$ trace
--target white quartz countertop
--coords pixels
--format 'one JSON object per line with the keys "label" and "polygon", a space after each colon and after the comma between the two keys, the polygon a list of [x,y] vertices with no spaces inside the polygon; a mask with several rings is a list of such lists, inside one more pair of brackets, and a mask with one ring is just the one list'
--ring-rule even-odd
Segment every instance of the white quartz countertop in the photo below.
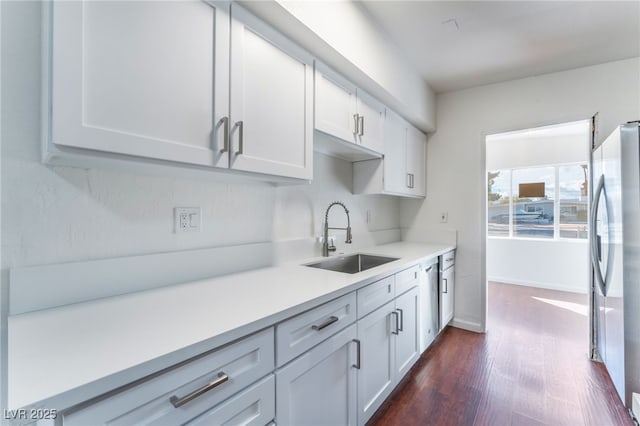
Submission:
{"label": "white quartz countertop", "polygon": [[[196,354],[204,348],[218,346],[271,325],[403,269],[423,259],[437,256],[451,250],[453,246],[399,242],[365,249],[357,252],[400,258],[395,261],[355,274],[340,273],[302,266],[322,258],[305,259],[292,263],[141,292],[12,316],[8,320],[8,388],[9,409],[28,406],[76,389],[76,393],[64,401],[80,400],[82,394],[96,394],[138,378],[136,374],[146,374]],[[148,369],[140,368],[128,377],[121,374],[146,363]],[[113,381],[104,379],[113,375],[118,376]]]}

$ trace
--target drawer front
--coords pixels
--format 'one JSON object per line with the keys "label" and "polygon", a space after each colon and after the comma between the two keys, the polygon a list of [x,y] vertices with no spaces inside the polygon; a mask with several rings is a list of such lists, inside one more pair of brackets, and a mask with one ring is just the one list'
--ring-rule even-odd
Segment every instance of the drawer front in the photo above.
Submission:
{"label": "drawer front", "polygon": [[[272,374],[264,379],[188,423],[189,426],[212,425],[221,425],[226,424],[240,425],[263,426],[272,421],[275,417],[275,376]],[[178,424],[173,422],[161,422],[158,424]]]}
{"label": "drawer front", "polygon": [[440,256],[440,270],[445,270],[454,265],[455,263],[455,250],[451,250],[453,251],[448,252],[443,255]]}
{"label": "drawer front", "polygon": [[[193,359],[143,382],[90,405],[78,411],[65,415],[63,423],[67,425],[120,425],[147,424],[161,418],[185,421],[193,418],[218,404],[272,371],[274,367],[274,330],[270,328],[230,345]],[[200,394],[177,408],[173,407],[187,396],[204,389],[217,380],[219,384]],[[224,376],[229,378],[225,381],[221,380]]]}
{"label": "drawer front", "polygon": [[411,267],[396,274],[396,296],[400,295],[407,291],[419,283],[419,273],[420,269],[419,265],[415,265]]}
{"label": "drawer front", "polygon": [[356,317],[356,296],[353,292],[317,307],[307,312],[287,320],[276,326],[276,353],[277,365],[281,366],[355,321]]}
{"label": "drawer front", "polygon": [[390,276],[367,286],[357,290],[357,315],[359,319],[381,306],[392,300],[395,295],[395,276]]}

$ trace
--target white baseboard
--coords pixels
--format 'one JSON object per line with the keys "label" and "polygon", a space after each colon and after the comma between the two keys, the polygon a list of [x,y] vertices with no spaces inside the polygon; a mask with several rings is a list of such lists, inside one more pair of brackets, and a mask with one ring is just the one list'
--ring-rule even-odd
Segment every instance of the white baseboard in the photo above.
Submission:
{"label": "white baseboard", "polygon": [[585,288],[581,289],[563,284],[559,283],[537,282],[533,281],[519,280],[507,277],[487,276],[487,280],[501,283],[518,285],[523,286],[568,292],[574,293],[587,294],[588,292],[588,283],[585,283]]}
{"label": "white baseboard", "polygon": [[483,333],[486,331],[484,327],[480,323],[473,321],[466,320],[462,319],[455,318],[451,321],[450,325],[454,327],[478,333]]}

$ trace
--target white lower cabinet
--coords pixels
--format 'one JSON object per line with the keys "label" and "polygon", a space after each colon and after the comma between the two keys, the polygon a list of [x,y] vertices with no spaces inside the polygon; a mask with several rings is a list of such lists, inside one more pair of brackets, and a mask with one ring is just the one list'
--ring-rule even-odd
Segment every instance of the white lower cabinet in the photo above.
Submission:
{"label": "white lower cabinet", "polygon": [[[218,419],[239,416],[232,424],[250,424],[253,416],[267,417],[274,409],[266,406],[274,400],[267,396],[267,385],[254,392],[263,392],[256,409],[254,394],[250,396],[238,394],[238,398],[227,399],[246,389],[258,380],[272,373],[274,366],[274,329],[270,328],[232,344],[180,364],[147,380],[132,384],[121,391],[89,403],[80,409],[62,413],[62,425],[118,425],[183,424],[211,411],[210,419]],[[250,415],[251,410],[259,412],[254,416]],[[270,418],[261,423],[267,423]]]}
{"label": "white lower cabinet", "polygon": [[361,361],[358,373],[358,424],[362,425],[366,422],[389,395],[394,388],[395,364],[394,334],[397,327],[395,306],[395,302],[391,301],[358,321],[357,325],[358,337],[361,347]]}
{"label": "white lower cabinet", "polygon": [[352,325],[331,337],[280,369],[276,371],[276,399],[277,425],[355,425],[357,417],[356,406],[356,370],[358,362],[357,356],[356,325]]}
{"label": "white lower cabinet", "polygon": [[418,314],[419,300],[419,289],[415,287],[366,316],[358,320],[358,339],[360,346],[360,368],[358,372],[358,424],[363,425],[371,417],[417,360],[420,354],[419,339],[419,318]]}

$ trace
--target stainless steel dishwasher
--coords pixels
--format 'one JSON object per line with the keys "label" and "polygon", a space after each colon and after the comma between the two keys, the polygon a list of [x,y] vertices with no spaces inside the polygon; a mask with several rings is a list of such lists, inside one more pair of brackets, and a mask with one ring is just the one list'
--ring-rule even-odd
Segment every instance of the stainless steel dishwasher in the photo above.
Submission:
{"label": "stainless steel dishwasher", "polygon": [[441,330],[453,319],[454,313],[454,306],[455,266],[455,249],[439,256],[439,330]]}

